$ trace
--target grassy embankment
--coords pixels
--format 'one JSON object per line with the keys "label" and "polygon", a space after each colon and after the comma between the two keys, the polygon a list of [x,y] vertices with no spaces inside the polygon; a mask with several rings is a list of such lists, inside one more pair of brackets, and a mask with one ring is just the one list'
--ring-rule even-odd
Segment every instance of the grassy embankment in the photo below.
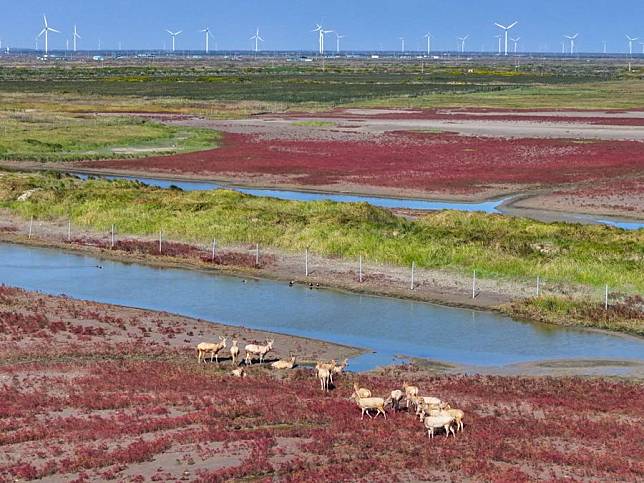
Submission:
{"label": "grassy embankment", "polygon": [[0,112],[0,159],[13,160],[58,161],[141,157],[157,154],[168,154],[208,149],[216,146],[219,135],[211,130],[167,126],[160,123],[138,118],[92,116],[37,112],[6,112]]}
{"label": "grassy embankment", "polygon": [[[162,231],[171,239],[208,244],[214,237],[222,243],[256,243],[289,251],[302,251],[307,248],[320,255],[355,259],[361,254],[371,261],[407,266],[414,262],[420,267],[445,269],[467,274],[476,269],[480,277],[510,279],[532,283],[537,274],[550,283],[579,284],[600,289],[607,283],[615,293],[644,294],[644,279],[640,271],[644,258],[644,230],[630,232],[606,227],[556,223],[548,224],[522,219],[474,213],[446,212],[429,214],[416,221],[410,221],[366,204],[347,204],[327,202],[291,202],[253,197],[230,191],[204,192],[185,192],[150,188],[123,181],[112,182],[97,180],[83,183],[71,178],[43,175],[7,175],[0,178],[0,206],[13,210],[27,219],[32,216],[40,220],[71,219],[74,225],[107,231],[114,222],[122,234],[151,235]],[[580,322],[585,324],[644,334],[644,322],[640,308],[632,313],[621,309],[607,319],[603,312],[594,312],[600,301],[566,301],[558,298],[553,306],[540,299],[505,308],[513,313],[565,324]],[[40,187],[27,202],[15,201],[24,191]]]}

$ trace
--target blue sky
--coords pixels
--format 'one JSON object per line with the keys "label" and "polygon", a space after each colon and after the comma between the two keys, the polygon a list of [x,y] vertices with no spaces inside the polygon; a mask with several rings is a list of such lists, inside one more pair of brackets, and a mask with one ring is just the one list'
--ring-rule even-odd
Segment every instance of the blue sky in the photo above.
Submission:
{"label": "blue sky", "polygon": [[[503,23],[520,22],[511,34],[521,37],[521,50],[561,51],[562,34],[580,32],[577,42],[578,51],[600,51],[605,39],[611,52],[624,52],[627,48],[625,33],[644,39],[644,0],[447,0],[217,0],[2,0],[0,7],[0,39],[14,47],[33,47],[35,37],[42,27],[42,14],[46,13],[52,26],[64,33],[50,35],[50,49],[63,49],[75,22],[83,38],[79,43],[83,48],[96,49],[100,37],[104,49],[115,49],[120,41],[124,48],[157,49],[170,44],[170,39],[163,29],[184,30],[177,42],[177,49],[203,49],[203,35],[196,32],[208,24],[213,31],[218,49],[250,49],[249,38],[258,25],[265,40],[263,47],[269,50],[317,49],[317,36],[309,31],[322,19],[326,28],[337,30],[347,36],[343,41],[343,48],[354,50],[396,50],[400,48],[399,37],[404,36],[408,50],[425,48],[423,34],[429,30],[434,36],[433,47],[438,50],[453,50],[456,46],[456,37],[469,34],[466,50],[496,50],[494,20]],[[335,47],[335,37],[328,37],[327,48]],[[633,50],[641,53],[639,40]]]}

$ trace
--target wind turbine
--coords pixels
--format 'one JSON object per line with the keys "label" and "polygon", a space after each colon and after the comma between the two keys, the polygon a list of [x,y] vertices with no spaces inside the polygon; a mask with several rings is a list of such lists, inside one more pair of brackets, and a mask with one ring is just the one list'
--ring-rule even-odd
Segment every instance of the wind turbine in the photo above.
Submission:
{"label": "wind turbine", "polygon": [[260,36],[259,29],[258,27],[256,30],[256,34],[249,39],[250,40],[255,40],[255,53],[257,54],[260,40],[262,42],[265,40]]}
{"label": "wind turbine", "polygon": [[603,53],[606,54],[607,54],[607,42],[605,41],[603,41]]}
{"label": "wind turbine", "polygon": [[316,24],[316,28],[311,32],[319,32],[319,51],[320,55],[324,55],[324,45],[325,35],[334,31],[330,30],[324,30],[324,29],[320,24]]}
{"label": "wind turbine", "polygon": [[498,23],[495,23],[496,26],[504,30],[505,42],[505,54],[507,57],[508,53],[508,33],[510,29],[517,25],[518,21],[514,22],[508,26],[504,26]]}
{"label": "wind turbine", "polygon": [[166,31],[172,38],[172,52],[175,52],[175,45],[176,37],[180,35],[183,31],[172,32],[172,31],[166,29]]}
{"label": "wind turbine", "polygon": [[432,34],[428,32],[428,33],[425,34],[424,38],[428,39],[427,40],[427,52],[428,56],[430,55],[431,51],[431,44]]}
{"label": "wind turbine", "polygon": [[403,37],[399,37],[399,38],[401,41],[401,53],[405,54],[405,38]]}
{"label": "wind turbine", "polygon": [[336,53],[340,54],[340,40],[346,37],[345,35],[340,35],[340,34],[336,32]]}
{"label": "wind turbine", "polygon": [[81,37],[77,31],[77,27],[78,26],[74,25],[73,40],[73,51],[76,52],[77,50],[77,40],[82,38]]}
{"label": "wind turbine", "polygon": [[469,38],[469,34],[463,37],[457,37],[457,38],[461,43],[461,53],[465,53],[464,52],[465,41]]}
{"label": "wind turbine", "polygon": [[629,55],[632,55],[632,46],[633,42],[638,40],[640,38],[631,38],[630,36],[626,35],[627,40],[628,38],[629,50]]}
{"label": "wind turbine", "polygon": [[45,55],[49,54],[48,53],[48,33],[51,32],[55,33],[59,33],[61,32],[53,28],[49,27],[47,19],[45,15],[43,15],[44,24],[44,28],[43,29],[38,35],[38,37],[42,37],[44,33],[45,43]]}
{"label": "wind turbine", "polygon": [[514,54],[518,53],[517,52],[518,43],[520,39],[520,37],[516,37],[518,38],[513,38],[509,39],[514,43]]}
{"label": "wind turbine", "polygon": [[564,37],[570,40],[570,54],[572,55],[575,53],[574,52],[575,39],[578,37],[579,33],[575,33],[574,35],[564,35]]}
{"label": "wind turbine", "polygon": [[208,54],[209,52],[209,40],[211,36],[214,40],[214,36],[211,33],[209,27],[205,27],[204,29],[200,30],[200,32],[205,34],[205,53]]}
{"label": "wind turbine", "polygon": [[501,48],[502,50],[501,43],[501,39],[504,37],[501,35],[497,35],[493,37],[497,39],[498,39],[498,55],[500,56],[502,51]]}
{"label": "wind turbine", "polygon": [[642,47],[642,54],[644,54],[644,42],[640,42],[640,44]]}

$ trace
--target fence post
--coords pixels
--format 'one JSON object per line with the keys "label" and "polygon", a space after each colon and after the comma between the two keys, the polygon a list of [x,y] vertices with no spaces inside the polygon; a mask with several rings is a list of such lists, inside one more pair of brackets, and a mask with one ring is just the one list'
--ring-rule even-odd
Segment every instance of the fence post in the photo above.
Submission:
{"label": "fence post", "polygon": [[35,217],[31,216],[29,227],[29,231],[28,238],[31,239],[32,235],[33,222],[34,218]]}
{"label": "fence post", "polygon": [[256,266],[259,267],[259,244],[256,244]]}
{"label": "fence post", "polygon": [[605,310],[608,310],[608,286],[606,283],[605,288]]}
{"label": "fence post", "polygon": [[159,253],[162,254],[162,232],[160,229],[159,234]]}
{"label": "fence post", "polygon": [[473,273],[472,290],[472,298],[475,299],[476,297],[476,272],[474,269]]}
{"label": "fence post", "polygon": [[111,229],[111,249],[113,249],[115,245],[115,226],[116,225],[112,224]]}
{"label": "fence post", "polygon": [[536,294],[537,297],[541,296],[540,295],[540,276],[537,276]]}
{"label": "fence post", "polygon": [[214,263],[215,259],[216,251],[216,240],[214,239],[213,238],[212,247],[211,261]]}
{"label": "fence post", "polygon": [[411,277],[411,290],[414,290],[415,288],[415,262],[412,262]]}
{"label": "fence post", "polygon": [[308,277],[309,275],[309,252],[308,247],[305,251],[305,276]]}
{"label": "fence post", "polygon": [[68,242],[71,242],[71,219],[69,219],[68,222]]}
{"label": "fence post", "polygon": [[359,262],[359,282],[362,283],[363,281],[363,259],[362,255],[360,255]]}

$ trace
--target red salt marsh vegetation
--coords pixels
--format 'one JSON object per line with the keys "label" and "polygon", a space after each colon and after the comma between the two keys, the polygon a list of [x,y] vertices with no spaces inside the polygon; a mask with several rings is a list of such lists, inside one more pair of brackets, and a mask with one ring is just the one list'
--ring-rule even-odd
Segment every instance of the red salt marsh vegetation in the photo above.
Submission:
{"label": "red salt marsh vegetation", "polygon": [[[427,479],[450,480],[523,481],[539,479],[634,481],[644,478],[644,388],[638,381],[574,378],[537,378],[478,376],[429,376],[410,367],[388,369],[377,375],[346,375],[336,378],[336,389],[324,395],[309,371],[303,368],[279,374],[255,365],[244,380],[230,377],[230,363],[196,365],[193,331],[206,331],[206,325],[169,316],[33,294],[2,286],[0,290],[0,338],[3,358],[0,367],[0,480],[33,479],[160,481],[183,479],[193,481],[224,481],[242,479],[301,481],[390,481]],[[440,397],[465,411],[465,430],[454,438],[428,440],[420,422],[406,411],[389,412],[387,419],[360,420],[360,410],[348,400],[354,380],[379,396],[401,386],[404,379],[415,382],[424,393]],[[84,334],[75,334],[73,326],[85,326]]]}
{"label": "red salt marsh vegetation", "polygon": [[243,253],[227,250],[216,250],[213,257],[212,250],[201,247],[184,243],[168,241],[155,241],[136,239],[115,240],[113,246],[110,241],[89,237],[76,237],[71,240],[69,244],[87,247],[93,247],[118,253],[147,256],[177,258],[198,261],[219,266],[229,266],[239,268],[264,268],[275,260],[272,255],[262,254],[258,265],[256,256],[250,253]]}
{"label": "red salt marsh vegetation", "polygon": [[644,164],[644,151],[641,143],[634,141],[584,141],[545,139],[509,139],[460,136],[448,133],[390,132],[376,138],[363,141],[340,141],[268,139],[251,134],[225,133],[220,149],[174,156],[157,157],[140,160],[106,161],[83,163],[85,167],[219,176],[260,181],[264,177],[274,183],[297,184],[309,186],[356,186],[464,193],[484,192],[495,187],[549,186],[598,180],[607,177],[626,176],[639,172]]}

